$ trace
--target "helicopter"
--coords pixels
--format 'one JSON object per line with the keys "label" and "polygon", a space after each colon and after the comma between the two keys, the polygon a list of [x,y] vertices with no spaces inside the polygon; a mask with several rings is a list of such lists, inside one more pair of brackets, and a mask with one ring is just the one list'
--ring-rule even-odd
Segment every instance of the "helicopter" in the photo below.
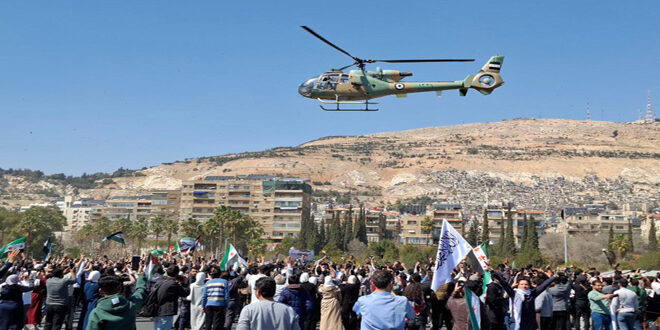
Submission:
{"label": "helicopter", "polygon": [[[461,96],[465,96],[470,88],[474,89],[484,95],[488,95],[504,83],[499,73],[505,56],[492,56],[477,74],[470,74],[464,80],[429,82],[401,82],[403,78],[412,76],[412,72],[403,72],[395,70],[383,70],[379,67],[374,71],[365,71],[365,64],[380,62],[391,63],[463,62],[473,62],[475,59],[410,59],[398,60],[364,59],[354,56],[326,39],[305,25],[300,27],[314,36],[340,52],[352,58],[354,62],[338,69],[333,69],[318,76],[308,79],[299,86],[298,93],[304,97],[315,99],[322,103],[319,107],[326,111],[379,111],[374,108],[369,108],[369,105],[379,104],[369,100],[389,95],[395,95],[399,97],[405,97],[410,93],[426,92],[435,91],[439,97],[442,91],[458,89]],[[341,105],[362,105],[365,107],[355,108],[342,108]],[[347,74],[342,71],[353,66],[357,66],[359,70],[350,70]],[[335,105],[336,107],[325,108],[323,104]]]}

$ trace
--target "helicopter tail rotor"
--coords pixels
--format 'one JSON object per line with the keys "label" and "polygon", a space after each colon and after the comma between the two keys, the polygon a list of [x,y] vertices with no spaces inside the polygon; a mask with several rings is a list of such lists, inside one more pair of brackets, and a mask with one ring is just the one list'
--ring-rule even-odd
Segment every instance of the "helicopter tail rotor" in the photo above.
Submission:
{"label": "helicopter tail rotor", "polygon": [[[463,97],[467,91],[466,87],[475,89],[484,95],[489,95],[494,90],[504,84],[500,72],[504,57],[502,56],[492,56],[476,75],[467,77],[464,81],[464,88],[460,90]],[[465,86],[469,79],[469,86]]]}

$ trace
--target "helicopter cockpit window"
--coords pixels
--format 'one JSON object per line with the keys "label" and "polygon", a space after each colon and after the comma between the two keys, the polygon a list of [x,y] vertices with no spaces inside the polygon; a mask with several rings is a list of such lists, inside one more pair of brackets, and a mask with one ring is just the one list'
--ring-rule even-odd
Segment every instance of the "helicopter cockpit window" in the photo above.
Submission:
{"label": "helicopter cockpit window", "polygon": [[349,79],[349,75],[347,74],[342,74],[340,78],[340,82],[343,83],[348,83]]}
{"label": "helicopter cockpit window", "polygon": [[319,89],[336,89],[337,84],[339,80],[339,74],[323,74],[319,79],[317,87]]}

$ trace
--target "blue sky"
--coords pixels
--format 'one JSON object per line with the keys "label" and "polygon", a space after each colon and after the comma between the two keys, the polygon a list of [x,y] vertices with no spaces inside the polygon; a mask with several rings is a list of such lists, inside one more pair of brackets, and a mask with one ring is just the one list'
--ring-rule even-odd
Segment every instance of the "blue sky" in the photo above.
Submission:
{"label": "blue sky", "polygon": [[[585,119],[586,103],[591,102],[593,120],[635,121],[638,109],[645,109],[647,89],[660,108],[660,26],[658,1],[515,1],[497,2],[437,1],[280,1],[256,2],[104,1],[32,1],[0,3],[0,113],[3,125],[0,131],[0,168],[37,168],[49,173],[77,174],[147,166],[187,158],[294,145],[323,136],[361,134],[525,117]],[[472,90],[465,98],[448,91],[439,100],[434,93],[411,94],[406,98],[381,98],[380,113],[327,113],[319,110],[317,102],[297,95],[297,86],[303,81],[330,68],[349,64],[351,60],[303,31],[299,25],[307,25],[356,56],[367,58],[476,58],[475,63],[388,64],[381,67],[415,72],[412,80],[459,80],[476,71],[492,54],[506,55],[502,73],[506,84],[487,98]]]}

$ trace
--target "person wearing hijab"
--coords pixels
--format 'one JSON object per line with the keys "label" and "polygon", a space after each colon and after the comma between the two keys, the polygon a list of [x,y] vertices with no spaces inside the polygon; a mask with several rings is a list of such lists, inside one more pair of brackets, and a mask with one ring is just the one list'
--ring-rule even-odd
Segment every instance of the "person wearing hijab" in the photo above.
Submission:
{"label": "person wearing hijab", "polygon": [[340,290],[335,286],[333,279],[329,276],[325,276],[324,283],[319,289],[322,297],[321,302],[321,317],[320,330],[327,330],[342,329],[341,310],[341,295]]}
{"label": "person wearing hijab", "polygon": [[35,329],[37,325],[41,323],[42,317],[42,308],[46,294],[46,282],[47,280],[41,267],[35,267],[36,271],[32,271],[36,273],[36,278],[31,296],[31,304],[27,311],[27,325]]}
{"label": "person wearing hijab", "polygon": [[33,290],[32,286],[19,285],[19,275],[13,274],[7,277],[5,281],[0,287],[0,329],[23,329],[24,319],[23,292],[27,292]]}
{"label": "person wearing hijab", "polygon": [[85,282],[83,291],[85,298],[85,302],[83,305],[83,309],[81,312],[81,317],[83,317],[83,329],[87,329],[88,317],[91,312],[95,307],[98,300],[101,296],[98,289],[99,289],[98,281],[101,277],[101,273],[96,270],[92,270],[88,275]]}
{"label": "person wearing hijab", "polygon": [[191,311],[191,318],[190,322],[192,330],[198,330],[202,329],[205,323],[205,315],[203,311],[202,304],[202,297],[205,284],[206,274],[203,272],[198,272],[195,278],[195,282],[190,285],[190,293],[188,297],[191,303],[190,305]]}
{"label": "person wearing hijab", "polygon": [[358,319],[356,314],[352,310],[355,303],[358,299],[360,295],[360,285],[355,275],[350,275],[346,284],[345,284],[340,287],[341,295],[342,299],[341,306],[342,309],[341,314],[342,322],[346,330],[352,330],[357,329],[358,324]]}

